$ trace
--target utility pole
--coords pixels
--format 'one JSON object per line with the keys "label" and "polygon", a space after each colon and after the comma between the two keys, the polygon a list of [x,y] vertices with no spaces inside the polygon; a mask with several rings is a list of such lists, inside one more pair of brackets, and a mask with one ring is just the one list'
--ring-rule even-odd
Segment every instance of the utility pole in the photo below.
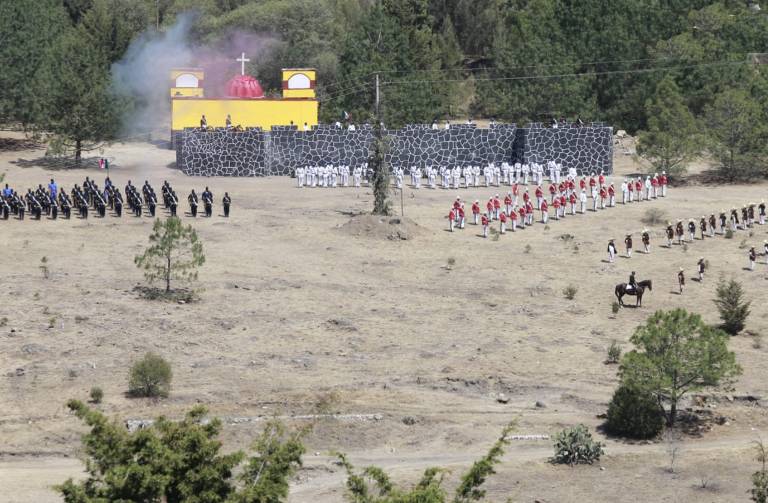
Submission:
{"label": "utility pole", "polygon": [[380,74],[376,73],[375,80],[375,106],[376,120],[380,122],[380,90],[379,75]]}

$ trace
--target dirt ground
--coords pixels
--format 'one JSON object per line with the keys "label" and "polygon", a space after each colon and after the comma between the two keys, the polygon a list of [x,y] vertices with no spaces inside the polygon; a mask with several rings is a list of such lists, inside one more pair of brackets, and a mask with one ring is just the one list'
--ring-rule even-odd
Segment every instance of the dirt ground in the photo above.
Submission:
{"label": "dirt ground", "polygon": [[[323,413],[378,415],[314,420],[304,467],[292,483],[291,501],[339,502],[344,498],[344,476],[329,452],[342,449],[358,467],[373,463],[389,469],[399,482],[413,482],[427,466],[449,467],[448,486],[491,445],[505,424],[515,419],[519,435],[551,434],[580,422],[596,429],[617,382],[617,366],[604,364],[607,347],[616,339],[627,351],[632,330],[656,309],[682,307],[702,314],[707,322],[718,321],[712,300],[718,276],[732,276],[743,283],[753,302],[746,333],[730,341],[744,372],[731,391],[719,393],[704,410],[722,420],[709,431],[677,442],[629,443],[596,435],[608,445],[600,465],[572,468],[549,465],[552,448],[549,440],[514,440],[487,486],[489,501],[551,502],[684,501],[723,502],[747,501],[751,473],[757,469],[750,446],[768,427],[765,409],[738,396],[768,396],[766,350],[759,340],[768,327],[767,265],[746,272],[747,243],[762,249],[768,226],[689,245],[662,249],[661,228],[654,229],[653,253],[606,263],[606,240],[634,232],[638,245],[642,214],[651,206],[666,211],[671,219],[694,217],[767,197],[768,185],[673,187],[666,199],[599,211],[483,241],[475,225],[449,234],[445,218],[454,197],[484,200],[503,189],[405,190],[402,200],[405,216],[396,226],[352,217],[373,207],[370,189],[297,189],[290,178],[242,179],[186,177],[171,167],[175,153],[145,142],[108,147],[114,165],[110,175],[117,184],[170,181],[180,196],[209,185],[218,203],[227,190],[233,198],[232,218],[224,219],[218,204],[213,219],[184,217],[199,231],[207,259],[199,275],[200,302],[181,305],[141,299],[133,289],[144,281],[132,258],[146,247],[153,220],[131,216],[50,221],[0,221],[3,245],[0,273],[4,294],[0,303],[0,501],[60,501],[51,485],[82,475],[78,439],[85,429],[65,408],[67,398],[87,399],[91,386],[104,388],[103,412],[121,420],[181,415],[197,402],[207,405],[212,414],[228,418]],[[91,175],[103,184],[103,171],[44,169],[15,161],[39,159],[43,150],[7,147],[0,154],[0,171],[11,186],[25,190],[54,177],[65,189]],[[160,401],[130,399],[125,396],[129,364],[151,349],[171,361],[174,374],[171,397]],[[612,316],[613,285],[626,281],[630,271],[655,282],[641,309],[627,308]],[[243,448],[258,434],[262,423],[229,421],[223,433],[226,449]],[[703,284],[689,280],[685,295],[676,295],[676,272],[683,265],[691,278],[700,255],[711,263]],[[639,168],[617,148],[616,171],[623,175]],[[575,300],[566,300],[561,291],[570,284],[579,287]],[[46,256],[51,278],[44,279],[39,266]],[[672,473],[669,468],[672,449],[678,449]],[[298,427],[307,420],[287,420]]]}

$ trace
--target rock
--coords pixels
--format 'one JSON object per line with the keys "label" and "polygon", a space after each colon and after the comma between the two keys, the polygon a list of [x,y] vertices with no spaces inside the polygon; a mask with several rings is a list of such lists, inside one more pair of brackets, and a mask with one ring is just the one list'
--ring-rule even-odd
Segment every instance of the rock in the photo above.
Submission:
{"label": "rock", "polygon": [[411,426],[417,423],[416,419],[412,416],[406,416],[402,418],[402,422],[406,425]]}
{"label": "rock", "polygon": [[535,407],[538,408],[546,408],[546,406],[543,402],[539,401],[536,401],[535,403]]}
{"label": "rock", "polygon": [[25,374],[25,369],[23,368],[16,368],[15,370],[15,374],[17,377],[24,376]]}
{"label": "rock", "polygon": [[600,471],[605,471],[605,467],[601,466],[600,469]]}
{"label": "rock", "polygon": [[186,303],[185,301],[180,299],[179,301],[178,299],[178,304],[181,304],[182,305]]}
{"label": "rock", "polygon": [[497,396],[496,401],[499,403],[505,404],[509,403],[510,399],[510,398],[503,393],[501,393]]}

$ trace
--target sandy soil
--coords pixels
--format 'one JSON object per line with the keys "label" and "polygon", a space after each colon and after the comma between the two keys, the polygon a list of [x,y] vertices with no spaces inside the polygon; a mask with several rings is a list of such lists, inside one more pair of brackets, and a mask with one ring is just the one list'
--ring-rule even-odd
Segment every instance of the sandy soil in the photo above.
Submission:
{"label": "sandy soil", "polygon": [[[383,415],[381,420],[318,419],[308,440],[307,466],[296,476],[290,501],[336,502],[342,499],[344,477],[327,453],[343,449],[358,466],[374,463],[390,469],[400,482],[414,481],[428,465],[450,467],[449,486],[492,443],[505,423],[516,419],[519,434],[549,434],[580,422],[596,428],[617,381],[616,366],[603,364],[607,347],[616,339],[627,349],[632,330],[655,310],[680,306],[701,313],[709,323],[718,320],[712,302],[717,276],[733,276],[742,282],[754,301],[747,330],[762,335],[768,327],[768,308],[764,302],[768,265],[748,273],[745,244],[761,245],[768,227],[757,227],[752,237],[741,231],[733,240],[719,239],[662,249],[660,228],[651,254],[605,263],[606,240],[642,230],[641,214],[651,206],[665,210],[671,218],[687,218],[766,197],[767,185],[673,188],[668,198],[564,219],[492,240],[482,240],[474,226],[449,234],[444,217],[457,192],[451,190],[404,190],[406,239],[395,239],[349,218],[373,207],[370,189],[296,189],[291,179],[191,179],[170,168],[175,154],[148,143],[110,146],[106,154],[114,159],[111,177],[119,184],[170,181],[181,196],[209,185],[219,202],[225,190],[233,197],[232,217],[194,220],[208,258],[200,273],[201,301],[183,305],[143,300],[132,289],[143,280],[132,259],[147,245],[152,219],[131,217],[62,221],[0,221],[4,250],[0,271],[4,293],[0,315],[8,320],[0,330],[0,478],[4,501],[59,501],[50,486],[83,472],[78,457],[82,425],[65,410],[67,398],[86,399],[91,385],[105,390],[104,412],[119,419],[179,416],[195,403],[203,403],[219,416],[244,417],[332,412]],[[755,468],[749,445],[768,425],[763,407],[722,398],[709,410],[728,419],[700,437],[685,437],[672,474],[666,443],[634,444],[609,439],[601,466],[567,468],[548,465],[549,441],[515,441],[488,485],[490,500],[566,502],[675,501],[743,502]],[[129,363],[150,349],[163,355],[174,365],[172,397],[158,402],[125,398]],[[26,149],[0,152],[0,172],[12,186],[26,189],[53,176],[66,188],[90,175],[103,182],[103,171],[24,168],[13,161],[40,157],[43,151]],[[755,336],[739,335],[730,343],[745,371],[732,394],[767,396],[766,352]],[[611,314],[614,284],[626,281],[631,269],[655,283],[642,308]],[[690,282],[683,297],[675,293],[677,269],[682,265],[692,274],[699,255],[712,264],[704,283]],[[228,450],[243,447],[258,434],[260,422],[227,425],[223,436]],[[501,190],[482,188],[458,191],[463,199],[484,199]],[[617,150],[617,171],[622,174],[639,169],[631,158]],[[579,286],[575,300],[567,301],[560,292],[570,283]],[[38,266],[46,255],[52,277],[44,279]],[[505,405],[496,400],[501,392],[510,399]]]}

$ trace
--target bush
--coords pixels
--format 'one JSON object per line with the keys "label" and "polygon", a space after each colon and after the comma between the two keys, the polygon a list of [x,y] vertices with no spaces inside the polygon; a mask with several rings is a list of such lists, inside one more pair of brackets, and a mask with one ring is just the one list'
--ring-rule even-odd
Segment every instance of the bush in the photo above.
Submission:
{"label": "bush", "polygon": [[724,237],[727,239],[731,239],[734,237],[734,233],[732,229],[726,229],[726,231]]}
{"label": "bush", "polygon": [[103,398],[103,390],[99,387],[92,387],[90,391],[90,396],[92,403],[97,404],[101,403]]}
{"label": "bush", "polygon": [[732,335],[736,335],[743,330],[746,319],[750,313],[749,309],[751,302],[744,300],[744,292],[741,284],[733,279],[727,281],[721,280],[718,284],[716,292],[717,297],[714,301],[720,314],[722,322],[721,328],[726,332]]}
{"label": "bush", "polygon": [[574,299],[578,290],[576,286],[572,285],[568,285],[563,291],[563,295],[564,295],[566,299],[570,300]]}
{"label": "bush", "polygon": [[618,313],[620,309],[620,304],[616,301],[614,301],[611,306],[612,312],[614,315]]}
{"label": "bush", "polygon": [[612,341],[612,342],[608,349],[606,363],[611,364],[615,364],[619,362],[621,355],[621,348],[616,341]]}
{"label": "bush", "polygon": [[551,461],[556,464],[567,464],[571,465],[580,464],[591,464],[599,459],[604,452],[602,448],[602,444],[593,440],[591,435],[585,425],[581,424],[571,428],[567,428],[556,434],[554,447],[555,453]]}
{"label": "bush", "polygon": [[668,217],[666,211],[658,208],[650,208],[645,211],[641,220],[645,224],[651,226],[659,225],[664,223],[668,221]]}
{"label": "bush", "polygon": [[605,429],[612,434],[639,439],[646,439],[654,437],[660,433],[663,427],[663,417],[658,403],[651,394],[625,385],[620,385],[615,391],[608,408]]}
{"label": "bush", "polygon": [[133,365],[130,372],[129,385],[129,392],[132,396],[143,397],[167,397],[170,389],[170,384],[172,377],[171,367],[169,363],[160,356],[150,352]]}

